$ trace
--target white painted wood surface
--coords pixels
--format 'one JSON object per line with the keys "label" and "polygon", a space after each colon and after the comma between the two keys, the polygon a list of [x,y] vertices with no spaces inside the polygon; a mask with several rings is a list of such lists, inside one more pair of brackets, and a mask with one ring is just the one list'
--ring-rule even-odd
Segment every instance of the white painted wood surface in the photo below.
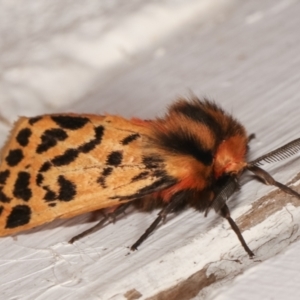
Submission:
{"label": "white painted wood surface", "polygon": [[[212,0],[132,1],[126,4],[121,1],[86,1],[77,5],[67,1],[33,1],[1,0],[0,5],[1,40],[0,45],[1,79],[0,83],[1,123],[1,143],[3,144],[11,123],[20,115],[33,115],[52,112],[107,112],[147,118],[163,114],[165,107],[179,95],[187,95],[191,92],[214,99],[243,122],[250,133],[255,132],[257,137],[251,144],[251,158],[255,157],[299,136],[300,112],[299,72],[300,66],[300,2],[295,0],[258,1]],[[156,295],[182,282],[188,282],[187,278],[204,268],[206,276],[215,276],[215,283],[199,292],[195,299],[300,299],[298,284],[300,277],[298,258],[300,243],[294,241],[299,238],[300,208],[289,204],[262,222],[245,231],[243,236],[256,254],[255,260],[249,260],[227,223],[212,213],[206,218],[190,209],[160,227],[136,252],[128,255],[128,248],[150,224],[156,214],[130,213],[116,223],[72,245],[66,242],[75,234],[91,226],[87,216],[52,223],[13,237],[2,238],[0,246],[0,299],[130,299],[128,291],[136,290],[142,300]],[[247,212],[256,200],[269,193],[273,189],[246,179],[243,188],[229,203],[235,220]],[[300,157],[264,167],[280,181],[287,182],[299,174]]]}

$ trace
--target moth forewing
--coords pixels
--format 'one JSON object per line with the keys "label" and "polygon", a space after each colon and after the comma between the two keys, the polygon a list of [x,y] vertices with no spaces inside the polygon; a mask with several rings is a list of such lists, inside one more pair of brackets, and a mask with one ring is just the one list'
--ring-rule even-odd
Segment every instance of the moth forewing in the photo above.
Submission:
{"label": "moth forewing", "polygon": [[107,207],[119,205],[135,198],[139,191],[148,187],[150,192],[153,185],[163,177],[155,168],[148,168],[144,161],[142,146],[147,128],[136,125],[131,122],[120,117],[88,115],[47,115],[34,118],[23,118],[17,122],[9,139],[3,149],[0,170],[0,235],[6,235],[34,227],[51,221],[57,218],[66,218]]}

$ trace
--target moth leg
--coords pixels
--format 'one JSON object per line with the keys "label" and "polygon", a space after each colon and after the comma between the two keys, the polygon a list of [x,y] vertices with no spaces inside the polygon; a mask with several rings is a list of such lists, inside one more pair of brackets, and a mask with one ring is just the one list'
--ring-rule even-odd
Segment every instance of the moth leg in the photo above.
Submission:
{"label": "moth leg", "polygon": [[248,137],[248,143],[254,139],[256,138],[256,137],[255,133],[251,133]]}
{"label": "moth leg", "polygon": [[132,245],[130,249],[133,251],[137,250],[137,249],[148,237],[154,230],[160,222],[165,220],[167,215],[171,212],[175,210],[176,210],[176,208],[181,206],[184,200],[183,195],[184,197],[184,193],[178,192],[180,193],[175,194],[171,200],[166,207],[163,208],[158,214],[158,216],[154,221],[146,230],[142,236]]}
{"label": "moth leg", "polygon": [[262,169],[256,166],[250,166],[252,165],[248,166],[247,165],[247,169],[254,173],[254,174],[262,180],[263,180],[264,183],[268,185],[272,185],[277,187],[286,193],[296,197],[299,199],[300,199],[300,194],[295,191],[287,186],[281,183],[276,181],[269,173]]}
{"label": "moth leg", "polygon": [[253,258],[254,254],[250,249],[246,243],[241,233],[239,228],[232,218],[231,218],[229,209],[227,205],[225,204],[219,212],[221,216],[227,219],[231,227],[236,234],[246,252],[247,252],[250,258]]}
{"label": "moth leg", "polygon": [[131,202],[127,202],[127,203],[120,205],[111,213],[109,213],[100,221],[97,224],[90,228],[75,236],[69,240],[69,243],[73,244],[76,241],[98,230],[103,227],[103,225],[107,222],[112,223],[110,222],[115,222],[116,217],[125,212],[126,209],[132,204]]}

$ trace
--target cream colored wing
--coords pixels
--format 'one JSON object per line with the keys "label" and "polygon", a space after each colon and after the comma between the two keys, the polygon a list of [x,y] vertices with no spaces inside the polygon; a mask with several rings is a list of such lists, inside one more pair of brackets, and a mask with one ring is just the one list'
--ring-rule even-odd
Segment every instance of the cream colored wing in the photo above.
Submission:
{"label": "cream colored wing", "polygon": [[22,118],[16,123],[9,139],[2,151],[0,170],[0,235],[4,236],[49,222],[57,218],[67,218],[87,212],[124,203],[165,188],[175,183],[176,179],[166,173],[164,159],[157,154],[147,155],[145,149],[150,132],[145,126],[141,126],[117,116],[80,115],[70,114],[66,115],[47,115],[34,118]]}

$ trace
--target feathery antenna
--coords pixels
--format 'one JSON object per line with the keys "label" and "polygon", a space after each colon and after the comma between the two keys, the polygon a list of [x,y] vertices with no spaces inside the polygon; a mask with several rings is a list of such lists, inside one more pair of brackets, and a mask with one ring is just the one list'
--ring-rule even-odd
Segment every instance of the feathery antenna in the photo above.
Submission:
{"label": "feathery antenna", "polygon": [[263,164],[263,162],[265,162],[270,163],[279,161],[287,158],[291,156],[296,154],[300,149],[300,138],[299,138],[290,142],[285,145],[278,148],[266,154],[261,156],[254,160],[248,163],[248,167],[255,166],[259,166]]}

